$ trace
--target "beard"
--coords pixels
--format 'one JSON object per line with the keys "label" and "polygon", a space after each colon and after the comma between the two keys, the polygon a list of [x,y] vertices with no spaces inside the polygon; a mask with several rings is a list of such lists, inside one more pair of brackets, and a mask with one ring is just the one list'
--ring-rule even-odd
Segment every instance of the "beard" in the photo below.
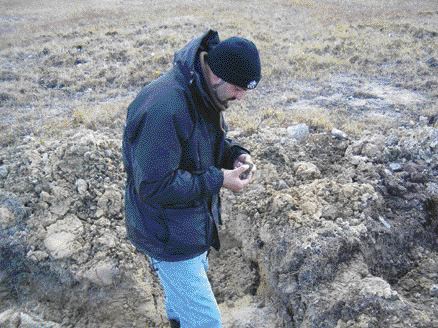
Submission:
{"label": "beard", "polygon": [[224,85],[225,85],[226,82],[222,80],[222,81],[216,84],[212,85],[212,89],[215,95],[216,99],[217,99],[226,107],[228,107],[228,102],[236,100],[236,98],[234,97],[228,97],[225,95],[224,94],[223,88],[220,87]]}

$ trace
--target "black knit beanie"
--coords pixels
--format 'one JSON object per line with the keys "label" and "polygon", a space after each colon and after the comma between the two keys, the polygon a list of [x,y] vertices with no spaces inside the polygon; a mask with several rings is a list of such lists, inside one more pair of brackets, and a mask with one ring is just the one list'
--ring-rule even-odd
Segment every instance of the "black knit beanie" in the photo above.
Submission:
{"label": "black knit beanie", "polygon": [[254,43],[244,38],[238,37],[232,37],[221,42],[214,48],[208,52],[207,58],[207,62],[213,73],[226,82],[233,84],[246,89],[255,89],[261,78],[261,67],[259,53]]}

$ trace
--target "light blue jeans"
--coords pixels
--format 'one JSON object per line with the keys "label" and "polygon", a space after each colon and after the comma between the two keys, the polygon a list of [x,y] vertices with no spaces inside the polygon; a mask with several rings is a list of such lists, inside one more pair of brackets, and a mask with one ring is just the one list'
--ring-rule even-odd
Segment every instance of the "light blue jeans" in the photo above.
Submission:
{"label": "light blue jeans", "polygon": [[152,267],[157,273],[164,291],[165,297],[165,304],[168,320],[173,319],[179,321],[181,328],[218,328],[222,327],[219,309],[207,276],[208,264],[207,251],[199,256],[188,260],[172,262],[157,260],[149,257]]}

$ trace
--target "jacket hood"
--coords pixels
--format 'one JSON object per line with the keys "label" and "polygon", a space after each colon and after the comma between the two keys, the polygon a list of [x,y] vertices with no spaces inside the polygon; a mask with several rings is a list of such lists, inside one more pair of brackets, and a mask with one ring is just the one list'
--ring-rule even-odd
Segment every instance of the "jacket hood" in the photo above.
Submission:
{"label": "jacket hood", "polygon": [[[202,86],[203,79],[202,74],[198,68],[199,64],[199,53],[202,51],[208,51],[219,43],[219,37],[216,31],[210,30],[201,36],[192,40],[181,49],[175,53],[174,60],[174,65],[182,74],[184,78],[184,84],[188,85],[195,83],[198,91],[205,104],[209,103],[207,94]],[[149,84],[132,103],[128,109],[125,132],[125,136],[129,142],[133,142],[136,138],[140,127],[145,117],[145,113],[148,107],[154,104],[157,100],[156,96],[149,95],[160,95],[162,90],[162,84],[155,81]],[[175,81],[175,87],[179,83]],[[130,110],[131,107],[136,110]]]}
{"label": "jacket hood", "polygon": [[174,63],[181,71],[187,80],[188,81],[193,79],[200,80],[200,76],[201,72],[196,69],[196,63],[199,59],[199,54],[202,50],[208,52],[217,45],[220,41],[217,31],[210,30],[201,36],[192,40],[181,49],[175,53],[174,59]]}
{"label": "jacket hood", "polygon": [[193,93],[197,94],[204,105],[200,107],[201,110],[208,119],[215,121],[218,126],[222,129],[221,115],[220,112],[223,109],[219,109],[209,94],[206,78],[203,73],[201,65],[200,55],[203,52],[207,53],[220,43],[219,34],[213,30],[209,30],[201,36],[192,40],[180,50],[175,53],[174,64],[182,74],[187,84],[193,86],[192,91]]}

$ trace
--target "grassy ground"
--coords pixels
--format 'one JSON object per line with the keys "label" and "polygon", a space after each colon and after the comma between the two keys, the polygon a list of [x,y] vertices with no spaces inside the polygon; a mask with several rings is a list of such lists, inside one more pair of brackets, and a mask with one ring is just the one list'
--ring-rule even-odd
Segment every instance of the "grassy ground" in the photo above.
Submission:
{"label": "grassy ground", "polygon": [[[304,0],[263,2],[257,1],[176,1],[132,1],[1,1],[0,29],[2,36],[0,43],[0,142],[3,146],[18,144],[23,137],[30,134],[42,138],[55,136],[64,130],[83,125],[93,129],[109,128],[121,131],[126,107],[143,85],[154,79],[170,67],[174,52],[192,38],[211,28],[218,30],[222,39],[237,34],[253,39],[261,51],[263,80],[260,86],[243,103],[233,106],[227,114],[232,129],[242,129],[250,132],[266,125],[283,126],[296,122],[305,122],[320,129],[341,128],[358,135],[372,126],[397,126],[399,120],[392,120],[385,115],[368,115],[369,99],[385,99],[386,95],[357,94],[364,81],[373,81],[410,92],[409,97],[423,100],[399,104],[389,101],[389,110],[396,106],[409,120],[437,113],[437,16],[436,1],[390,1],[383,4],[379,1],[310,1]],[[366,99],[360,111],[348,101],[329,103],[313,99],[339,94],[344,101],[351,93],[354,99]],[[346,76],[346,81],[337,84],[333,82],[339,76]],[[356,90],[347,90],[350,85],[355,85]]]}

